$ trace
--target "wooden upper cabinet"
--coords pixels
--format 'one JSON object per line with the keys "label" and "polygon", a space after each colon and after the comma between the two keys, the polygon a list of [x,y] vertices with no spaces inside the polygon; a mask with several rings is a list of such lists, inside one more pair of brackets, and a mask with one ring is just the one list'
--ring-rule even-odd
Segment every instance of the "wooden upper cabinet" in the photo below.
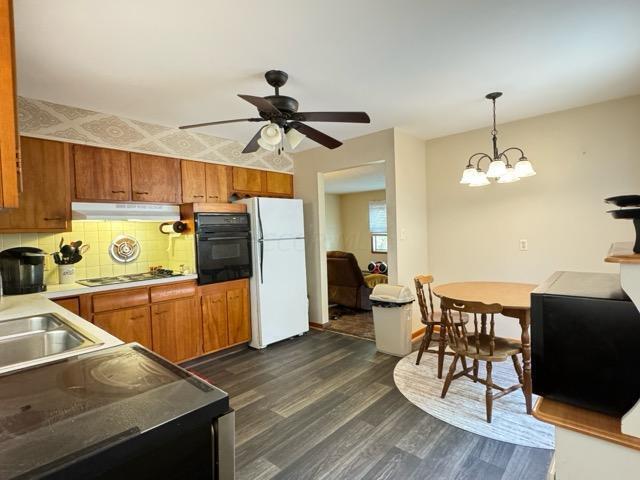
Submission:
{"label": "wooden upper cabinet", "polygon": [[248,281],[243,280],[230,284],[226,292],[226,300],[228,324],[228,330],[229,344],[232,345],[243,342],[248,342],[251,338],[251,330]]}
{"label": "wooden upper cabinet", "polygon": [[110,201],[131,201],[130,161],[128,152],[84,145],[73,145],[75,198],[79,200]]}
{"label": "wooden upper cabinet", "polygon": [[17,157],[18,147],[17,132],[15,64],[12,4],[12,0],[0,0],[0,207],[7,208],[14,208],[18,206],[19,198]]}
{"label": "wooden upper cabinet", "polygon": [[266,193],[281,196],[293,197],[293,176],[288,174],[268,171],[266,173]]}
{"label": "wooden upper cabinet", "polygon": [[123,341],[126,342],[137,342],[150,349],[152,348],[152,333],[150,315],[148,306],[140,306],[142,307],[130,308],[94,314],[94,324]]}
{"label": "wooden upper cabinet", "polygon": [[206,164],[202,162],[183,160],[181,161],[182,201],[184,203],[190,203],[205,202],[207,197]]}
{"label": "wooden upper cabinet", "polygon": [[233,186],[233,190],[243,192],[261,194],[264,187],[263,183],[264,172],[259,170],[240,167],[233,167],[232,172]]}
{"label": "wooden upper cabinet", "polygon": [[131,153],[131,176],[132,200],[163,203],[171,203],[178,204],[182,202],[181,185],[181,161],[177,159],[151,155]]}
{"label": "wooden upper cabinet", "polygon": [[71,212],[70,183],[70,145],[61,142],[23,137],[21,141],[22,157],[22,165],[24,176],[23,191],[20,195],[20,203],[19,208],[0,210],[0,231],[64,231],[70,228]]}
{"label": "wooden upper cabinet", "polygon": [[223,165],[209,164],[205,164],[206,176],[206,202],[211,203],[227,203],[229,196],[229,179],[231,175],[231,168]]}
{"label": "wooden upper cabinet", "polygon": [[153,350],[171,361],[177,362],[198,356],[202,353],[202,324],[200,320],[199,309],[197,303],[197,297],[193,297],[154,304],[151,306],[152,314],[152,324]]}

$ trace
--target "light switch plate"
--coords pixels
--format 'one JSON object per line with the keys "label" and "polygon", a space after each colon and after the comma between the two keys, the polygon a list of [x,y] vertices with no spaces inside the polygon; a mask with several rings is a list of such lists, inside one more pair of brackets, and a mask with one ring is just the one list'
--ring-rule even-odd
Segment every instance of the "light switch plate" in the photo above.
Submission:
{"label": "light switch plate", "polygon": [[527,251],[528,249],[528,240],[524,239],[520,239],[519,242],[519,247],[520,251]]}

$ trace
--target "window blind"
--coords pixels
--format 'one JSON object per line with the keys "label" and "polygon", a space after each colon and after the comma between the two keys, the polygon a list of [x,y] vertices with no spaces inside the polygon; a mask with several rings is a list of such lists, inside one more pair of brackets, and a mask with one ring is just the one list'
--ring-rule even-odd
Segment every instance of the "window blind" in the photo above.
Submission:
{"label": "window blind", "polygon": [[369,227],[370,233],[385,234],[387,233],[387,222],[386,201],[369,201]]}

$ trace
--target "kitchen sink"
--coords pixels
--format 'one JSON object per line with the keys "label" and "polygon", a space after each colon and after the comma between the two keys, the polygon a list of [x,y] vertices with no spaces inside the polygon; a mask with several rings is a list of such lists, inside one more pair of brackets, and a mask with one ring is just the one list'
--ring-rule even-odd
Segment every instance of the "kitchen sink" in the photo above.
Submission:
{"label": "kitchen sink", "polygon": [[61,326],[61,322],[55,315],[50,314],[48,315],[41,315],[23,318],[14,319],[10,320],[0,321],[0,338],[11,335],[16,335],[39,331],[46,331],[54,329]]}
{"label": "kitchen sink", "polygon": [[33,362],[54,355],[74,351],[101,344],[98,339],[93,338],[73,327],[58,315],[51,313],[34,316],[0,321],[0,368],[21,364],[25,362]]}

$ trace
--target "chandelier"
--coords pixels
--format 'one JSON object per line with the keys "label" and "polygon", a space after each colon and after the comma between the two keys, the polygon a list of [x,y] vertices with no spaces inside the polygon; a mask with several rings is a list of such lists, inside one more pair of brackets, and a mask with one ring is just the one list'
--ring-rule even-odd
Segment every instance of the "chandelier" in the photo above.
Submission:
{"label": "chandelier", "polygon": [[[490,184],[490,179],[497,179],[497,183],[510,183],[518,181],[522,178],[532,176],[536,174],[530,162],[524,154],[523,150],[517,147],[511,147],[499,153],[497,142],[496,115],[496,99],[502,96],[502,92],[494,92],[486,95],[486,98],[492,101],[493,107],[493,128],[491,132],[493,145],[493,156],[481,152],[473,154],[469,159],[463,173],[460,183],[475,187],[485,186]],[[518,151],[520,156],[515,165],[512,165],[506,153],[511,151]],[[483,159],[487,159],[489,163],[486,172],[480,168],[480,164]]]}

